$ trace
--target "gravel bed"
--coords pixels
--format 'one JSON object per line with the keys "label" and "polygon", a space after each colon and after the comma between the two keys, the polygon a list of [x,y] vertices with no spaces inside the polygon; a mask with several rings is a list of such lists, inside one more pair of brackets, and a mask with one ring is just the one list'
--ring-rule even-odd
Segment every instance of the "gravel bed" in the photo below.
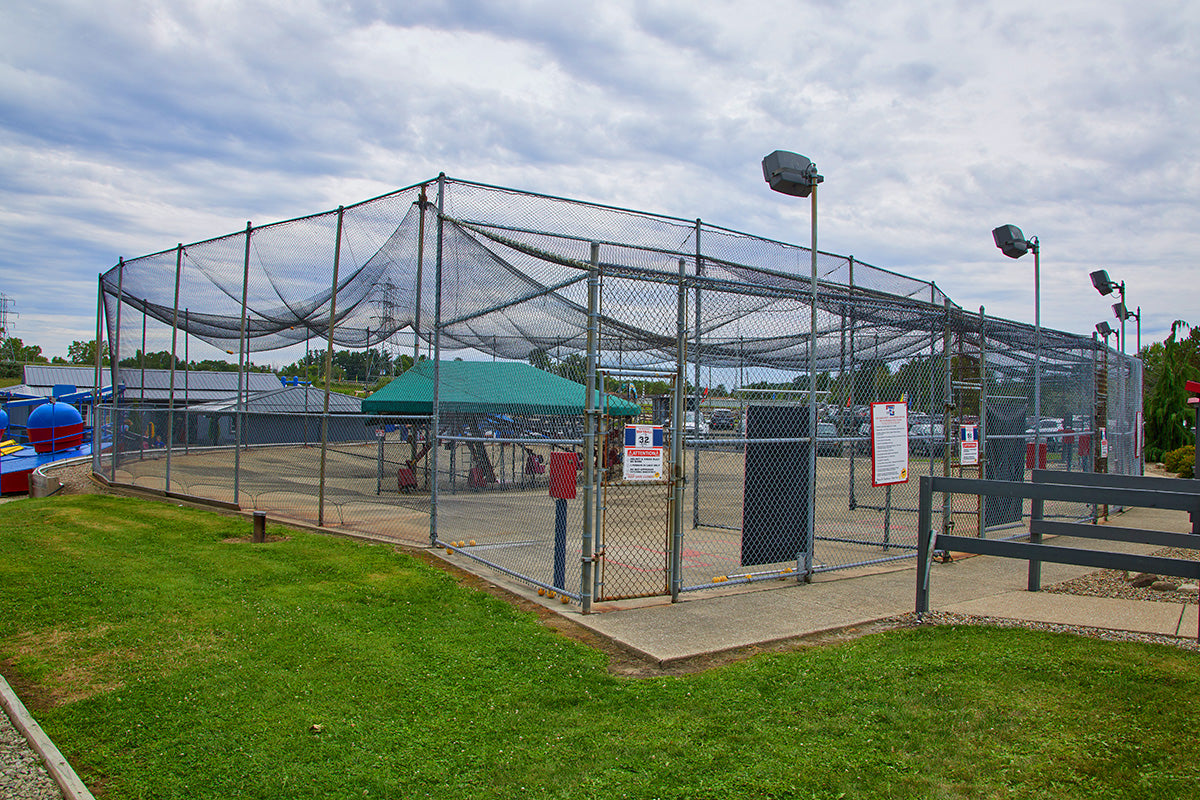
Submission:
{"label": "gravel bed", "polygon": [[[1154,602],[1197,603],[1197,590],[1195,582],[1180,579],[1163,577],[1163,581],[1176,585],[1176,589],[1153,588],[1149,586],[1139,587],[1130,584],[1137,575],[1117,570],[1100,570],[1056,585],[1043,587],[1044,592],[1092,596]],[[1168,548],[1153,552],[1153,556],[1186,560],[1200,560],[1200,551],[1188,549]]]}
{"label": "gravel bed", "polygon": [[40,757],[30,746],[22,734],[9,720],[6,714],[0,709],[0,800],[63,800],[63,795],[47,771]]}

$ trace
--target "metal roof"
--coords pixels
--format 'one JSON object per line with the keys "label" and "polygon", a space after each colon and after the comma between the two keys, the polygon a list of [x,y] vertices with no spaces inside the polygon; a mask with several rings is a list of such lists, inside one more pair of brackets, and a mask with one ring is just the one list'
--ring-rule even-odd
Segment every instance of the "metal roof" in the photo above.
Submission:
{"label": "metal roof", "polygon": [[[583,415],[586,391],[581,384],[521,362],[488,362],[444,361],[440,363],[439,378],[440,382],[439,401],[443,409],[466,413],[514,413],[544,415]],[[433,385],[433,361],[422,361],[361,402],[365,413],[383,413],[428,415],[432,413]],[[605,396],[603,400],[610,415],[637,416],[641,408],[632,402],[612,396]]]}
{"label": "metal roof", "polygon": [[[239,389],[237,372],[182,370],[175,370],[175,397],[180,403],[213,401],[236,397]],[[81,389],[93,388],[95,380],[94,367],[54,365],[26,365],[24,369],[24,385],[36,396],[50,396],[53,387],[59,385],[74,385]],[[119,384],[125,385],[125,400],[167,401],[170,397],[171,371],[164,369],[142,369],[135,367],[119,367]],[[266,392],[281,389],[281,381],[274,373],[250,372],[245,374],[244,390],[250,393]],[[101,388],[111,386],[111,368],[101,369]]]}
{"label": "metal roof", "polygon": [[[250,394],[246,399],[245,410],[254,413],[267,413],[293,415],[321,415],[324,407],[324,390],[306,386],[287,386]],[[362,399],[331,391],[329,398],[329,410],[331,414],[358,414],[362,412]],[[190,406],[188,411],[237,411],[237,401],[235,397],[228,399]]]}
{"label": "metal roof", "polygon": [[[30,387],[44,387],[48,389],[56,385],[69,384],[79,387],[94,387],[95,373],[94,367],[81,366],[39,365],[24,365],[24,383]],[[111,372],[106,368],[102,370],[102,386],[109,385]]]}

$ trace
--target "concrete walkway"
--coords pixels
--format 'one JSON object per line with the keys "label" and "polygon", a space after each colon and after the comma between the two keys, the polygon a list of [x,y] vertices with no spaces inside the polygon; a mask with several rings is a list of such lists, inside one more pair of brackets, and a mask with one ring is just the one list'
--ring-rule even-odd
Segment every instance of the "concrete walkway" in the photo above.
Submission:
{"label": "concrete walkway", "polygon": [[[576,604],[565,606],[538,596],[530,587],[515,584],[499,575],[488,575],[493,581],[650,660],[666,665],[682,660],[860,626],[915,610],[915,564],[902,561],[900,566],[881,571],[821,573],[809,585],[790,580],[770,589],[746,587],[716,595],[711,591],[684,595],[677,604],[663,598],[595,604],[590,615],[583,615]],[[1198,604],[1141,601],[1026,591],[1027,562],[988,556],[971,556],[932,566],[930,609],[988,617],[1196,638],[1198,630]],[[1191,530],[1186,512],[1132,509],[1111,520],[1115,525],[1185,533]],[[1155,547],[1059,537],[1055,545],[1150,553]],[[1042,586],[1048,586],[1095,571],[1091,568],[1043,563]],[[462,559],[453,559],[458,566],[467,566]]]}

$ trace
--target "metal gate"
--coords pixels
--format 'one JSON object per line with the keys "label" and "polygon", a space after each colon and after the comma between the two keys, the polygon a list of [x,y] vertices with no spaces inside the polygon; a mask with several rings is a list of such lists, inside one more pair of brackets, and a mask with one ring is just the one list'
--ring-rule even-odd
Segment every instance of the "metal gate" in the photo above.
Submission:
{"label": "metal gate", "polygon": [[[654,420],[661,431],[662,471],[658,479],[628,480],[625,476],[625,420],[604,416],[602,420],[601,446],[597,455],[600,463],[600,509],[597,539],[597,562],[595,596],[599,601],[665,595],[671,592],[671,540],[676,509],[673,476],[676,472],[670,431],[662,419]],[[668,375],[672,380],[672,409],[679,390],[673,375]]]}

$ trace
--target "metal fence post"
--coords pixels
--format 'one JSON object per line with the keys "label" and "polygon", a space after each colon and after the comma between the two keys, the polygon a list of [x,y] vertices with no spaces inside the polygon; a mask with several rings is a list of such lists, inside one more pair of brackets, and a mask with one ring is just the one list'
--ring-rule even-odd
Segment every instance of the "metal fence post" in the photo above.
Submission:
{"label": "metal fence post", "polygon": [[116,315],[115,334],[110,354],[110,362],[112,393],[112,412],[110,422],[112,429],[112,443],[110,463],[110,480],[116,482],[116,469],[122,443],[122,424],[119,418],[119,401],[121,394],[119,387],[119,368],[121,340],[121,323],[123,300],[123,284],[124,262],[123,256],[118,263],[118,283],[116,300],[117,304]]}
{"label": "metal fence post", "polygon": [[[950,477],[951,450],[950,431],[952,401],[952,373],[951,369],[952,337],[952,318],[951,301],[947,296],[944,301],[943,360],[943,441],[942,446],[943,477]],[[951,497],[949,493],[942,492],[942,520],[941,529],[943,533],[949,533],[953,525],[951,509]]]}
{"label": "metal fence post", "polygon": [[802,564],[798,564],[798,571],[806,583],[812,580],[815,542],[815,514],[817,479],[816,472],[817,460],[816,356],[818,325],[818,187],[815,179],[811,184],[811,213],[810,251],[811,261],[810,336],[808,352],[809,426],[809,442],[808,465],[809,469],[807,515],[805,535],[805,550]]}
{"label": "metal fence post", "polygon": [[238,391],[235,417],[237,430],[235,440],[234,469],[234,503],[240,507],[240,453],[243,439],[244,417],[244,400],[243,396],[247,319],[248,279],[252,230],[251,221],[246,224],[244,257],[243,287],[241,306],[241,321],[239,339]]}
{"label": "metal fence post", "polygon": [[[1034,544],[1042,543],[1042,534],[1035,524],[1044,518],[1044,498],[1032,498],[1031,504],[1029,543]],[[1028,572],[1027,589],[1031,592],[1040,591],[1041,575],[1041,561],[1030,559],[1028,563]]]}
{"label": "metal fence post", "polygon": [[[693,484],[692,488],[693,504],[693,529],[699,528],[699,514],[700,446],[701,430],[700,425],[701,415],[700,406],[702,397],[701,386],[701,327],[702,323],[701,302],[701,289],[699,283],[695,287],[695,306],[694,310],[695,330],[694,361],[695,365],[694,412],[695,444],[693,448]],[[701,221],[698,217],[695,223],[696,255],[696,274],[698,278],[703,275],[703,263],[701,253]]]}
{"label": "metal fence post", "polygon": [[915,609],[919,616],[929,610],[929,574],[931,565],[932,529],[931,521],[932,515],[931,476],[919,476],[919,490],[917,540],[918,540],[916,594]]}
{"label": "metal fence post", "polygon": [[685,329],[686,292],[685,285],[685,260],[681,258],[678,263],[676,358],[675,390],[673,394],[672,427],[672,494],[670,520],[671,527],[670,568],[669,582],[672,602],[678,602],[682,582],[681,567],[682,533],[682,509],[685,474],[683,462],[683,420],[685,404],[683,400],[686,356]]}
{"label": "metal fence post", "polygon": [[101,429],[100,412],[101,377],[102,359],[101,316],[104,310],[103,299],[103,275],[98,276],[98,284],[94,371],[94,383],[91,401],[92,447],[92,472],[100,472]]}
{"label": "metal fence post", "polygon": [[[979,472],[980,478],[986,478],[987,460],[987,433],[986,420],[988,396],[987,342],[985,307],[980,305],[979,316],[980,370],[979,437]],[[978,497],[978,515],[977,533],[980,538],[985,538],[986,517],[984,497],[981,493]]]}
{"label": "metal fence post", "polygon": [[168,425],[166,449],[166,461],[164,490],[169,492],[171,484],[172,453],[174,437],[175,407],[175,380],[179,306],[179,295],[183,248],[182,243],[177,244],[172,325],[172,336],[170,378],[170,383],[168,397]]}
{"label": "metal fence post", "polygon": [[439,455],[440,449],[438,437],[440,421],[440,343],[443,271],[445,173],[439,173],[438,180],[437,220],[435,267],[435,301],[433,335],[433,390],[430,429],[428,434],[430,447],[429,460],[431,474],[430,485],[430,545],[437,545],[438,505],[439,492],[438,485]]}
{"label": "metal fence post", "polygon": [[597,391],[596,386],[597,351],[599,343],[598,282],[599,243],[593,242],[590,247],[591,266],[589,270],[588,285],[587,350],[584,449],[583,520],[580,587],[581,609],[584,614],[590,614],[592,602],[593,540],[596,521],[594,517],[594,497],[598,449],[596,445],[597,411],[595,400]]}
{"label": "metal fence post", "polygon": [[327,336],[327,347],[324,366],[325,378],[323,409],[321,424],[321,442],[319,480],[318,525],[324,526],[324,518],[327,454],[329,402],[331,387],[332,360],[336,319],[336,303],[338,291],[341,243],[344,214],[344,206],[339,206],[337,210],[337,219],[331,288],[330,309]]}
{"label": "metal fence post", "polygon": [[[849,310],[849,373],[850,377],[848,389],[847,406],[850,410],[851,427],[854,428],[854,423],[859,418],[852,412],[855,400],[855,316],[854,293],[854,272],[855,258],[852,254],[848,259],[848,294],[850,299]],[[856,447],[852,447],[849,472],[849,510],[854,510],[857,506],[855,472],[855,451]],[[859,431],[855,428],[851,433],[857,437]]]}
{"label": "metal fence post", "polygon": [[184,418],[185,432],[184,437],[185,453],[189,452],[191,432],[189,413],[186,407],[189,396],[189,381],[190,371],[189,348],[189,338],[188,334],[189,324],[189,311],[186,307],[184,310],[184,397],[185,405]]}

